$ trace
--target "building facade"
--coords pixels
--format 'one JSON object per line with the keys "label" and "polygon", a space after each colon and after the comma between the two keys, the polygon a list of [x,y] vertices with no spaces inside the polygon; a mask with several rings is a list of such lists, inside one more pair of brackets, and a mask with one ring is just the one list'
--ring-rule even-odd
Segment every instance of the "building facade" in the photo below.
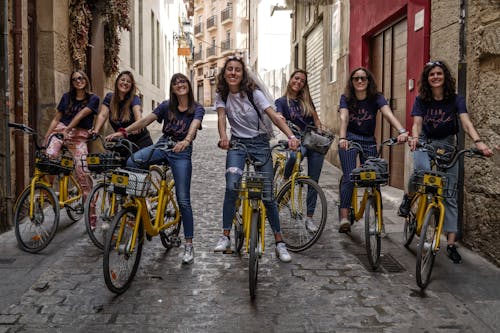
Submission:
{"label": "building facade", "polygon": [[[115,75],[107,76],[104,66],[106,47],[105,25],[103,17],[103,6],[111,4],[100,1],[46,0],[42,1],[28,0],[2,0],[0,15],[4,35],[2,35],[0,67],[2,74],[0,107],[2,120],[3,134],[1,151],[2,183],[0,214],[0,230],[8,229],[13,200],[28,182],[33,170],[33,146],[26,136],[12,134],[7,125],[8,121],[23,123],[35,128],[43,135],[53,117],[60,98],[70,88],[70,73],[76,69],[83,69],[90,78],[93,92],[103,98],[113,87]],[[190,1],[153,1],[140,0],[129,2],[128,16],[130,23],[130,31],[121,29],[121,47],[117,59],[117,72],[127,69],[132,71],[138,83],[145,112],[149,112],[167,97],[170,76],[176,71],[188,74],[189,56],[178,57],[174,52],[178,46],[177,36],[184,30],[182,17],[187,17],[190,9]],[[90,26],[82,33],[87,34],[89,45],[79,54],[84,60],[79,67],[75,58],[70,51],[70,26],[85,26],[74,18],[83,16],[90,18]],[[89,11],[84,15],[80,9],[82,5],[88,5]]]}
{"label": "building facade", "polygon": [[[457,79],[459,93],[466,96],[469,113],[482,138],[492,147],[499,142],[499,119],[496,112],[495,93],[498,87],[499,66],[498,47],[500,8],[493,1],[435,1],[421,0],[378,2],[368,0],[334,1],[330,2],[318,1],[287,1],[287,7],[293,10],[291,50],[291,68],[301,67],[309,71],[311,93],[320,113],[321,121],[338,132],[338,104],[351,70],[362,65],[374,72],[379,90],[383,92],[398,119],[410,130],[412,122],[410,113],[417,90],[419,75],[426,62],[437,59],[446,61]],[[494,176],[499,170],[499,163],[493,159],[482,160],[466,160],[462,169],[465,180],[461,200],[463,204],[463,217],[460,224],[464,243],[482,253],[496,264],[500,264],[499,245],[499,235],[496,229],[500,216],[498,201],[500,194],[500,181]],[[404,189],[413,167],[412,157],[406,145],[384,151],[384,156],[390,164],[392,186]],[[378,140],[396,135],[385,121],[378,120],[376,135]],[[337,150],[334,144],[326,157],[339,167]],[[465,147],[473,145],[466,137]],[[318,38],[325,42],[318,43]]]}

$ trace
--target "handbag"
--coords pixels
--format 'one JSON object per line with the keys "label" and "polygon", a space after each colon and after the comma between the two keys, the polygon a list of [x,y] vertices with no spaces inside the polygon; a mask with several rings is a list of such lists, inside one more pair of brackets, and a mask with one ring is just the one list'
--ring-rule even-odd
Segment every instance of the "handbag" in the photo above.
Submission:
{"label": "handbag", "polygon": [[325,155],[328,151],[334,139],[334,134],[327,129],[323,129],[319,130],[315,128],[311,128],[306,131],[303,137],[303,141],[302,142],[303,146],[309,149]]}

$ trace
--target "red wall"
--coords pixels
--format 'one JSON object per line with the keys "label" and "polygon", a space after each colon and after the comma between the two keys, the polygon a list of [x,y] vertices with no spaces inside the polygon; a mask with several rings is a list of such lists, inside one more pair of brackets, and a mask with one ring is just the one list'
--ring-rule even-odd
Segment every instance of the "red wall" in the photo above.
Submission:
{"label": "red wall", "polygon": [[[406,111],[408,115],[410,114],[414,99],[417,93],[417,84],[420,73],[425,63],[429,60],[430,12],[430,0],[394,0],[390,1],[380,0],[351,0],[350,3],[349,68],[353,69],[360,66],[370,68],[369,41],[371,36],[386,27],[391,25],[391,23],[401,18],[407,17],[408,44],[407,49],[407,86]],[[424,8],[424,27],[414,32],[415,14]],[[408,81],[413,78],[415,88],[411,91],[408,90]],[[406,127],[410,129],[411,123],[411,117],[407,117]]]}

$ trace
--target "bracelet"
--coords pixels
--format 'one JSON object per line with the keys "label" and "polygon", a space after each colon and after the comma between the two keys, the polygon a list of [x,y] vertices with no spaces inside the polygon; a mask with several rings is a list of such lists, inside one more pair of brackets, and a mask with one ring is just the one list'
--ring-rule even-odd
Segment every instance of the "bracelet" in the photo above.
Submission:
{"label": "bracelet", "polygon": [[474,143],[477,143],[484,142],[480,139],[476,139],[475,141],[474,139]]}
{"label": "bracelet", "polygon": [[404,128],[402,128],[398,130],[399,134],[403,134],[409,132]]}
{"label": "bracelet", "polygon": [[122,127],[117,130],[122,133],[125,138],[126,138],[128,137],[128,133],[126,129]]}
{"label": "bracelet", "polygon": [[340,140],[338,141],[343,140],[348,140],[344,137],[342,137],[338,139]]}
{"label": "bracelet", "polygon": [[292,135],[288,137],[288,140],[295,139],[297,138],[293,135]]}

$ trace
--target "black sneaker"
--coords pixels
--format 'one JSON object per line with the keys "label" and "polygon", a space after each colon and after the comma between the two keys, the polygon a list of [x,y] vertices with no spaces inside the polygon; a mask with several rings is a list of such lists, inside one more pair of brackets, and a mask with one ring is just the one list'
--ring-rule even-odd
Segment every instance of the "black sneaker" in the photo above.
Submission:
{"label": "black sneaker", "polygon": [[452,244],[447,246],[447,253],[449,258],[456,264],[458,264],[462,262],[461,256],[460,255],[457,250],[457,248],[456,246]]}
{"label": "black sneaker", "polygon": [[411,203],[411,199],[409,195],[408,194],[404,194],[404,196],[402,202],[399,207],[398,214],[398,215],[402,217],[406,217],[409,215]]}

